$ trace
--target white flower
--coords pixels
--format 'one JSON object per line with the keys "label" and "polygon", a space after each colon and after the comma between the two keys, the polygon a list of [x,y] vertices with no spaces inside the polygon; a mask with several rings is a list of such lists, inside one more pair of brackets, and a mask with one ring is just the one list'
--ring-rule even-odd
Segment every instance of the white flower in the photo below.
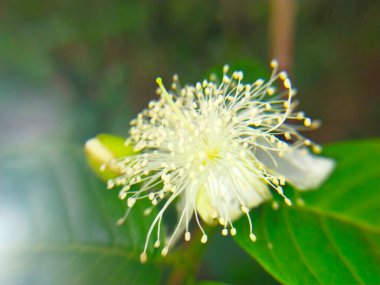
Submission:
{"label": "white flower", "polygon": [[[149,214],[154,206],[160,208],[147,234],[145,246],[140,257],[142,262],[146,261],[148,243],[154,231],[156,238],[155,247],[160,247],[161,222],[165,212],[170,205],[175,203],[178,214],[178,222],[173,232],[163,245],[162,255],[166,255],[170,247],[183,233],[185,240],[190,240],[189,224],[193,215],[198,226],[203,234],[201,242],[207,242],[207,236],[202,227],[201,220],[208,224],[219,224],[223,227],[222,234],[236,234],[233,222],[242,215],[246,215],[250,229],[250,239],[255,242],[249,210],[271,198],[271,188],[284,198],[286,204],[291,205],[291,201],[284,195],[282,186],[288,181],[300,190],[318,187],[332,171],[334,163],[329,159],[316,157],[308,152],[306,146],[310,146],[316,153],[320,148],[304,137],[297,131],[315,127],[317,123],[306,117],[302,112],[296,113],[293,99],[295,92],[285,72],[278,73],[278,65],[276,61],[272,61],[273,72],[268,82],[260,79],[251,84],[242,83],[244,73],[235,70],[229,78],[228,66],[224,66],[222,83],[218,83],[216,77],[181,88],[177,75],[174,78],[171,91],[167,91],[163,85],[161,79],[157,79],[159,100],[150,102],[148,107],[131,122],[130,138],[125,143],[134,145],[138,154],[111,161],[122,170],[123,175],[107,182],[109,189],[118,184],[124,186],[119,194],[121,199],[127,199],[127,204],[130,209],[140,199],[151,199],[152,207],[147,209],[145,214]],[[138,191],[129,190],[133,184],[139,184]],[[123,223],[129,211],[119,222]]]}

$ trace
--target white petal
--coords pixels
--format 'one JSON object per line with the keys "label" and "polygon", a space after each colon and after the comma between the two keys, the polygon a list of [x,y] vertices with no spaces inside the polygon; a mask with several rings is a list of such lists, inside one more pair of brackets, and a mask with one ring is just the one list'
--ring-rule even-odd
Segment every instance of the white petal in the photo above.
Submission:
{"label": "white petal", "polygon": [[309,153],[306,149],[302,149],[298,150],[294,150],[291,152],[287,152],[281,157],[274,153],[271,153],[277,162],[277,166],[264,151],[260,150],[256,153],[258,159],[274,172],[285,177],[290,183],[300,190],[305,190],[318,188],[329,176],[335,167],[335,161],[331,159],[317,156]]}
{"label": "white petal", "polygon": [[196,202],[196,208],[197,212],[204,222],[210,225],[214,225],[217,224],[217,220],[215,219],[217,215],[217,211],[211,203],[211,202],[207,189],[203,188],[201,188],[198,193],[197,199]]}
{"label": "white petal", "polygon": [[251,171],[238,165],[230,166],[229,173],[223,177],[216,175],[210,175],[207,183],[207,187],[201,189],[198,193],[196,204],[197,211],[203,221],[209,224],[215,224],[215,218],[227,218],[233,221],[239,218],[243,213],[241,207],[243,205],[249,209],[257,206],[267,200],[271,198],[271,194],[266,184]]}

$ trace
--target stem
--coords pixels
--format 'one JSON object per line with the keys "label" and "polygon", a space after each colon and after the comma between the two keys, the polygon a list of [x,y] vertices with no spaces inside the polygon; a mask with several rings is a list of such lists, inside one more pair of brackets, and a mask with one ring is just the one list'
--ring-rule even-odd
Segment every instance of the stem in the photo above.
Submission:
{"label": "stem", "polygon": [[[198,227],[193,233],[192,240],[183,244],[179,250],[174,253],[173,266],[171,270],[171,274],[169,276],[166,284],[172,285],[183,284],[194,284],[197,273],[200,267],[206,246],[200,242],[200,241],[203,234]],[[214,231],[210,229],[208,232],[208,236],[212,235]]]}
{"label": "stem", "polygon": [[269,19],[270,41],[270,56],[273,58],[278,60],[281,69],[290,70],[292,65],[293,57],[293,43],[294,37],[295,23],[296,5],[295,0],[270,0],[270,15]]}

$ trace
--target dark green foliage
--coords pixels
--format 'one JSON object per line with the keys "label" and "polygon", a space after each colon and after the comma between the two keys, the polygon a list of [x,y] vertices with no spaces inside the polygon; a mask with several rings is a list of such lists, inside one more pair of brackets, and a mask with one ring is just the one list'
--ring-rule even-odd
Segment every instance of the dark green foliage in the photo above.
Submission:
{"label": "dark green foliage", "polygon": [[139,255],[144,245],[146,233],[151,222],[151,217],[144,217],[140,214],[144,208],[144,203],[138,203],[123,226],[116,226],[117,220],[124,215],[125,208],[117,196],[117,192],[105,190],[105,185],[97,179],[84,162],[84,155],[79,149],[65,148],[61,150],[46,150],[15,156],[3,157],[0,169],[1,191],[0,207],[1,211],[0,256],[0,284],[129,284],[156,283],[160,279],[161,269],[156,264],[155,254],[150,254],[151,263],[142,266],[139,261]]}

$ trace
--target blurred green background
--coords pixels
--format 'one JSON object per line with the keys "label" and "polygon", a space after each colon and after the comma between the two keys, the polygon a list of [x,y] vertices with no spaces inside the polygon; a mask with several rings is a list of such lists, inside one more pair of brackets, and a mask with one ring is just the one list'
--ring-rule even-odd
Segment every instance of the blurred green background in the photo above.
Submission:
{"label": "blurred green background", "polygon": [[[275,1],[177,1],[173,0],[161,1],[77,1],[19,1],[5,0],[0,3],[0,84],[2,145],[41,142],[43,137],[82,142],[87,138],[100,132],[111,132],[126,135],[129,120],[155,96],[155,77],[162,76],[168,81],[173,73],[178,73],[184,82],[194,82],[203,78],[210,69],[229,63],[242,68],[258,64],[267,65],[272,56],[270,40],[270,9]],[[295,20],[291,70],[291,74],[299,93],[301,108],[313,117],[322,119],[324,126],[319,132],[310,135],[323,142],[380,135],[380,128],[376,125],[380,120],[380,86],[378,82],[380,66],[380,1],[319,1],[307,0],[296,2],[294,16]]]}
{"label": "blurred green background", "polygon": [[[5,248],[10,240],[30,240],[34,230],[25,230],[29,222],[25,220],[31,213],[28,208],[50,210],[48,201],[41,207],[38,199],[55,190],[48,180],[51,176],[41,157],[41,151],[59,165],[60,188],[76,188],[75,177],[61,170],[75,163],[61,163],[60,158],[54,159],[52,153],[70,160],[61,147],[69,145],[80,150],[85,140],[101,132],[106,132],[126,136],[128,131],[128,123],[155,95],[155,78],[161,75],[168,84],[172,74],[178,73],[183,82],[193,83],[204,78],[209,72],[227,63],[244,70],[249,78],[261,76],[272,57],[280,57],[280,64],[287,68],[297,89],[300,108],[312,117],[322,119],[322,128],[307,135],[319,142],[324,143],[342,140],[380,136],[380,1],[282,0],[263,1],[237,0],[206,1],[202,0],[185,1],[169,0],[62,1],[52,0],[2,0],[0,4],[0,188],[0,242]],[[206,277],[223,279],[221,275],[232,276],[231,272],[252,283],[251,276],[243,276],[239,269],[223,262],[218,256],[217,246],[211,246],[200,274]],[[231,243],[232,249],[225,254],[227,259],[235,255],[252,266],[252,261]],[[47,191],[36,195],[42,184]],[[286,28],[285,41],[280,41]],[[282,25],[282,19],[291,23]],[[24,199],[29,201],[25,207]]]}

